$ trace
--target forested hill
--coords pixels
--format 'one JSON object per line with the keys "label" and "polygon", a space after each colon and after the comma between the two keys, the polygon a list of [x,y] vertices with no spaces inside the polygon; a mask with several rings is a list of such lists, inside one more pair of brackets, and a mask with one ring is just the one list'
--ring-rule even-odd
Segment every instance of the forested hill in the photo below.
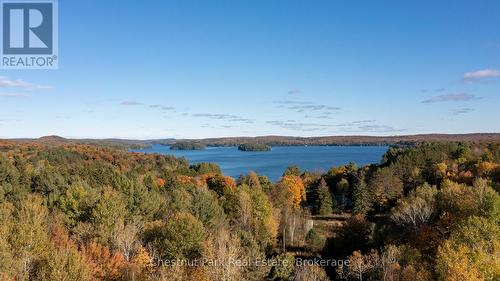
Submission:
{"label": "forested hill", "polygon": [[391,136],[335,136],[313,137],[270,136],[246,137],[207,138],[199,141],[207,145],[222,146],[230,146],[245,143],[258,143],[277,146],[284,145],[383,145],[406,144],[415,144],[425,142],[447,142],[451,141],[460,142],[495,142],[500,140],[500,133],[476,133],[474,134],[431,134],[413,135]]}
{"label": "forested hill", "polygon": [[237,146],[241,144],[255,143],[274,146],[289,145],[398,145],[412,145],[424,142],[455,142],[478,143],[490,143],[500,141],[500,133],[473,133],[471,134],[429,134],[411,135],[389,136],[334,136],[312,137],[274,136],[242,137],[231,137],[196,139],[177,139],[172,138],[143,140],[119,139],[69,139],[56,136],[48,136],[37,139],[11,139],[17,141],[34,141],[46,143],[68,142],[73,143],[98,144],[106,146],[137,147],[145,147],[154,144],[161,144],[170,145],[180,141],[193,142],[208,146]]}

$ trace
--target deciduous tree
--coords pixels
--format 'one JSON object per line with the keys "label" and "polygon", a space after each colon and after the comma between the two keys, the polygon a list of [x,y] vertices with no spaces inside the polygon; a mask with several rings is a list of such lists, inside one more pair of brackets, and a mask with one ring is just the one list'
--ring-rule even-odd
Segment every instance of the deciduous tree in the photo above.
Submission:
{"label": "deciduous tree", "polygon": [[281,180],[281,184],[291,192],[292,196],[292,206],[295,208],[299,208],[302,202],[306,199],[305,188],[302,180],[299,176],[293,175],[285,175]]}

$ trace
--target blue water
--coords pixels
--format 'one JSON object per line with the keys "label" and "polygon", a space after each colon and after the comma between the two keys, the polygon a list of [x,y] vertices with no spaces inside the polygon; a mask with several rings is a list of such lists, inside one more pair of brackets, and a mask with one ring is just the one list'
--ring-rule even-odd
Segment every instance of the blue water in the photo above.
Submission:
{"label": "blue water", "polygon": [[351,161],[355,162],[358,166],[380,162],[383,154],[387,151],[388,146],[280,146],[272,147],[272,150],[267,152],[248,152],[240,151],[235,147],[208,147],[204,150],[193,150],[189,151],[177,150],[170,150],[168,146],[160,145],[154,145],[150,148],[146,149],[133,150],[134,152],[155,153],[185,157],[190,163],[207,162],[215,162],[220,166],[224,174],[237,178],[241,174],[246,174],[250,171],[254,171],[259,174],[266,175],[273,181],[277,181],[288,166],[298,165],[302,170],[326,172],[330,167],[346,164]]}

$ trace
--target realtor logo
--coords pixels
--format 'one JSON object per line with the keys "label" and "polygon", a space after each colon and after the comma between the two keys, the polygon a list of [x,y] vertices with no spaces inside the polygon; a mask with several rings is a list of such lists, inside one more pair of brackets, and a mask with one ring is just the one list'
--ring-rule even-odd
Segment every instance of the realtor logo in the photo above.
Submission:
{"label": "realtor logo", "polygon": [[1,44],[1,67],[9,69],[49,69],[57,68],[58,64],[57,43],[57,0],[1,0]]}

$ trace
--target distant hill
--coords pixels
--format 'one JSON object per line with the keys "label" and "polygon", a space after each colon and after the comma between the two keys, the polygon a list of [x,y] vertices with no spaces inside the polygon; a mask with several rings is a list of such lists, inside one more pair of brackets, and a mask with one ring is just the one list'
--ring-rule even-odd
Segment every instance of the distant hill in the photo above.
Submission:
{"label": "distant hill", "polygon": [[451,141],[464,142],[496,142],[500,141],[500,133],[476,133],[472,134],[429,134],[413,135],[391,136],[336,136],[314,137],[269,136],[249,137],[237,137],[211,138],[196,140],[208,146],[235,146],[248,143],[258,143],[272,146],[295,145],[385,145],[411,145],[423,142],[447,142]]}
{"label": "distant hill", "polygon": [[175,142],[174,144],[170,145],[170,149],[173,150],[203,150],[206,148],[204,144],[199,143],[195,142]]}
{"label": "distant hill", "polygon": [[[157,140],[138,140],[116,139],[75,139],[65,138],[60,136],[54,135],[44,136],[37,139],[24,138],[12,139],[8,139],[9,141],[26,142],[37,142],[54,144],[67,143],[89,144],[93,144],[110,147],[135,148],[145,148],[150,146]],[[166,141],[165,139],[161,141]]]}
{"label": "distant hill", "polygon": [[51,135],[49,136],[44,136],[39,138],[38,140],[44,142],[62,142],[67,140],[66,138],[55,135]]}
{"label": "distant hill", "polygon": [[271,146],[279,146],[290,145],[294,146],[313,145],[323,145],[327,146],[346,145],[412,145],[424,142],[450,142],[487,143],[500,142],[500,133],[473,133],[469,134],[426,134],[412,135],[390,136],[335,136],[313,137],[273,136],[243,137],[229,137],[217,138],[195,139],[175,139],[171,138],[146,140],[114,139],[69,139],[55,135],[42,137],[38,139],[10,139],[11,141],[30,142],[59,143],[69,142],[76,143],[96,144],[108,146],[114,146],[128,148],[144,148],[149,147],[154,144],[171,145],[177,142],[187,142],[198,143],[207,146],[238,146],[242,144],[261,144]]}

